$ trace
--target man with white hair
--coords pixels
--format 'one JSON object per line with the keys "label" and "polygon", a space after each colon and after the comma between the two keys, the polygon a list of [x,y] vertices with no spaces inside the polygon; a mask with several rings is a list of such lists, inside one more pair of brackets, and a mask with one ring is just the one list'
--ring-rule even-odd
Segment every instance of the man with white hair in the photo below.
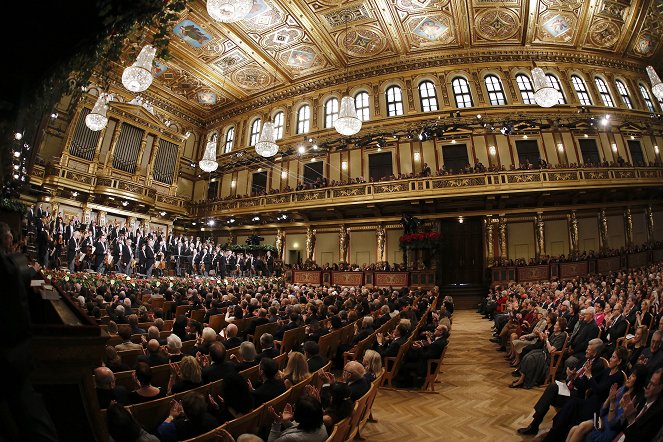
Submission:
{"label": "man with white hair", "polygon": [[95,386],[100,410],[101,409],[106,409],[113,400],[123,405],[127,402],[127,397],[128,393],[125,387],[121,386],[116,386],[116,381],[113,372],[107,367],[97,367],[94,371],[94,376]]}
{"label": "man with white hair", "polygon": [[570,359],[574,356],[579,363],[584,361],[584,355],[590,340],[598,337],[599,329],[594,317],[595,315],[595,311],[593,307],[588,307],[580,312],[580,318],[578,327],[572,334],[569,341],[567,353]]}

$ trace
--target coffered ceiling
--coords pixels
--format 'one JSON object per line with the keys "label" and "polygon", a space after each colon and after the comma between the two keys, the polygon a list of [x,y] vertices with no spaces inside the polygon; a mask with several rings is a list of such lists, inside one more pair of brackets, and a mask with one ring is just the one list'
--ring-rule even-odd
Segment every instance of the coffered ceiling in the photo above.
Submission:
{"label": "coffered ceiling", "polygon": [[345,70],[397,61],[479,50],[525,48],[531,51],[558,49],[614,56],[660,65],[663,57],[663,0],[368,0],[350,1],[330,0],[254,0],[254,6],[248,17],[241,22],[223,25],[208,16],[204,0],[194,0],[173,31],[170,60],[155,63],[156,86],[161,92],[183,101],[189,109],[203,118],[214,116],[231,106],[257,96],[273,93],[284,87],[302,85],[333,75],[342,75]]}

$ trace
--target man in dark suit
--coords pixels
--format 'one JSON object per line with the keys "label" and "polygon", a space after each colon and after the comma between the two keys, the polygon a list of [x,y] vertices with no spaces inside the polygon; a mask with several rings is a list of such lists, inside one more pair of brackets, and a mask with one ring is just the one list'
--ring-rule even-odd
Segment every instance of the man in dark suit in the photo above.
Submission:
{"label": "man in dark suit", "polygon": [[566,404],[571,398],[579,398],[584,399],[589,385],[589,379],[587,373],[591,374],[591,377],[600,378],[603,373],[605,368],[599,356],[602,343],[600,339],[596,338],[591,340],[587,347],[585,355],[586,359],[585,363],[581,366],[573,364],[578,364],[576,357],[566,363],[566,379],[565,383],[570,393],[570,396],[560,394],[559,385],[555,382],[550,383],[542,395],[534,406],[535,411],[532,422],[526,427],[518,429],[518,433],[524,435],[534,435],[538,433],[539,427],[550,407],[560,408]]}
{"label": "man in dark suit", "polygon": [[433,333],[426,332],[426,339],[414,342],[404,357],[405,361],[398,373],[398,382],[399,386],[406,387],[420,386],[422,384],[419,379],[425,377],[427,370],[427,361],[430,359],[439,359],[441,356],[448,342],[448,338],[449,334],[447,326],[443,324],[439,324],[435,329]]}
{"label": "man in dark suit", "polygon": [[243,340],[237,336],[238,332],[237,325],[233,324],[229,324],[225,330],[225,338],[224,345],[227,349],[231,349],[240,346]]}
{"label": "man in dark suit", "polygon": [[272,335],[268,333],[264,333],[260,338],[260,345],[262,350],[260,354],[258,354],[256,359],[260,360],[263,358],[268,358],[273,359],[279,356],[280,352],[274,348],[274,339]]}
{"label": "man in dark suit", "polygon": [[186,249],[185,249],[184,245],[181,241],[179,242],[178,242],[174,250],[174,255],[176,267],[176,274],[177,276],[181,276],[181,268],[182,258],[185,254]]}
{"label": "man in dark suit", "polygon": [[112,371],[107,367],[97,367],[94,371],[95,388],[96,390],[99,406],[100,409],[107,409],[113,399],[121,405],[127,404],[128,392],[124,386],[116,386],[116,380]]}
{"label": "man in dark suit", "polygon": [[374,328],[376,329],[383,325],[391,319],[390,313],[390,309],[388,305],[385,305],[380,308],[381,314],[374,322]]}
{"label": "man in dark suit", "polygon": [[403,324],[399,324],[395,330],[393,339],[389,340],[389,338],[384,336],[380,333],[377,334],[378,351],[383,358],[388,357],[396,356],[400,348],[407,340],[408,331],[406,326]]}
{"label": "man in dark suit", "polygon": [[94,249],[94,259],[95,257],[94,266],[95,270],[99,273],[104,273],[105,268],[104,267],[104,260],[107,253],[106,237],[102,234],[99,239],[95,244]]}
{"label": "man in dark suit", "polygon": [[[593,307],[589,307],[581,311],[581,318],[579,321],[578,329],[573,332],[570,339],[568,352],[569,358],[566,360],[575,365],[581,365],[584,361],[584,357],[589,341],[597,337],[599,333],[599,329],[595,321],[595,311]],[[572,360],[575,358],[577,362]]]}
{"label": "man in dark suit", "polygon": [[253,336],[257,327],[266,324],[270,322],[267,318],[267,310],[261,307],[258,311],[258,317],[251,322],[248,329],[246,331],[246,335],[250,335]]}
{"label": "man in dark suit", "polygon": [[202,369],[202,375],[203,383],[207,383],[222,379],[231,373],[238,373],[234,364],[225,360],[226,354],[226,349],[222,343],[218,342],[215,342],[209,346],[209,357],[212,364]]}
{"label": "man in dark suit", "polygon": [[271,276],[273,274],[274,270],[274,258],[269,250],[266,253],[266,260],[267,276]]}
{"label": "man in dark suit", "polygon": [[319,354],[320,349],[318,343],[314,341],[309,340],[304,343],[303,347],[305,355],[307,359],[308,368],[310,373],[313,373],[324,367],[327,363],[326,358]]}
{"label": "man in dark suit", "polygon": [[275,361],[270,358],[261,358],[259,366],[259,372],[262,379],[262,384],[254,390],[251,384],[252,393],[254,400],[254,405],[257,407],[279,396],[287,390],[283,380],[275,378],[278,372],[278,367]]}
{"label": "man in dark suit", "polygon": [[353,346],[369,336],[374,332],[373,324],[375,319],[371,316],[365,316],[362,320],[361,327],[355,336],[353,337],[352,342]]}
{"label": "man in dark suit", "polygon": [[133,254],[133,250],[131,246],[131,239],[127,239],[122,241],[120,245],[121,249],[121,259],[120,257],[121,267],[122,271],[131,277],[133,270],[131,263],[134,258]]}
{"label": "man in dark suit", "polygon": [[605,333],[602,334],[604,345],[603,355],[608,359],[614,350],[618,339],[626,335],[628,323],[622,313],[622,308],[620,304],[616,304],[613,310],[613,316],[609,323],[606,326]]}
{"label": "man in dark suit", "polygon": [[147,344],[147,354],[139,356],[136,360],[136,362],[146,362],[150,367],[154,366],[161,365],[168,363],[169,358],[160,353],[161,348],[159,344],[159,341],[155,339],[151,339]]}
{"label": "man in dark suit", "polygon": [[[661,381],[663,374],[663,369],[659,369],[654,372],[645,388],[644,397],[644,403],[641,407],[637,408],[634,400],[627,398],[624,407],[624,413],[617,426],[617,431],[621,432],[625,437],[625,442],[634,442],[654,440],[655,436],[661,431],[661,416],[663,416],[663,398],[661,398],[663,390],[663,385]],[[615,440],[619,439],[619,435]]]}
{"label": "man in dark suit", "polygon": [[67,261],[70,272],[75,272],[75,263],[77,255],[80,253],[80,248],[81,246],[79,242],[80,240],[80,232],[74,231],[71,238],[69,239],[67,253]]}
{"label": "man in dark suit", "polygon": [[347,383],[350,388],[352,401],[355,401],[359,399],[370,390],[370,384],[365,377],[365,370],[361,363],[357,361],[350,361],[345,366],[343,370],[343,380]]}
{"label": "man in dark suit", "polygon": [[275,338],[279,340],[283,338],[283,336],[286,331],[294,329],[298,327],[298,322],[299,318],[298,314],[293,312],[290,316],[289,318],[289,322],[282,327],[279,328],[275,333]]}

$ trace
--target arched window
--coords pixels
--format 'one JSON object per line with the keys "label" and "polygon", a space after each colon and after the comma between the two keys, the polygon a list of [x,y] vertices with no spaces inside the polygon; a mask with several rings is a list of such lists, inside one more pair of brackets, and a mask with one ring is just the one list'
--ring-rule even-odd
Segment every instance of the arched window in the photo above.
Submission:
{"label": "arched window", "polygon": [[469,84],[465,78],[461,77],[455,77],[452,81],[452,87],[456,103],[456,107],[461,108],[473,107],[473,104]]}
{"label": "arched window", "polygon": [[592,105],[592,102],[587,90],[586,86],[584,82],[580,77],[576,75],[572,75],[571,78],[574,89],[581,105],[586,106]]}
{"label": "arched window", "polygon": [[325,103],[324,108],[324,122],[325,120],[324,128],[331,128],[338,117],[339,109],[339,103],[337,98],[333,97],[328,99]]}
{"label": "arched window", "polygon": [[534,93],[533,87],[530,78],[526,75],[521,73],[521,74],[516,75],[516,81],[521,94],[522,99],[524,104],[535,104]]}
{"label": "arched window", "polygon": [[619,94],[623,102],[629,109],[633,109],[632,103],[629,94],[628,90],[625,85],[621,80],[616,80],[615,83]]}
{"label": "arched window", "polygon": [[404,111],[403,108],[402,91],[400,87],[396,85],[389,87],[386,91],[387,116],[398,116],[403,115]]}
{"label": "arched window", "polygon": [[249,146],[254,146],[258,142],[261,125],[261,120],[262,119],[258,118],[253,121],[253,122],[251,126],[250,133]]}
{"label": "arched window", "polygon": [[424,81],[420,82],[418,87],[419,91],[420,98],[421,108],[423,112],[438,111],[438,105],[434,83],[428,80]]}
{"label": "arched window", "polygon": [[614,107],[614,103],[607,86],[604,80],[599,77],[595,77],[595,83],[596,85],[604,105],[608,107]]}
{"label": "arched window", "polygon": [[640,84],[639,86],[641,94],[648,110],[651,112],[655,112],[655,108],[650,95],[647,89],[644,85]]}
{"label": "arched window", "polygon": [[232,151],[234,139],[234,130],[235,130],[234,126],[230,127],[226,133],[225,141],[224,146],[224,153],[228,153]]}
{"label": "arched window", "polygon": [[297,115],[297,134],[301,134],[309,132],[310,128],[310,105],[304,105],[299,108]]}
{"label": "arched window", "polygon": [[490,104],[494,106],[502,105],[506,105],[506,101],[502,85],[499,79],[496,75],[486,75],[484,79],[486,87],[488,94]]}
{"label": "arched window", "polygon": [[557,90],[559,94],[558,104],[566,104],[566,99],[565,99],[561,85],[558,79],[554,75],[550,74],[546,74],[546,76],[550,82],[553,88]]}
{"label": "arched window", "polygon": [[280,111],[276,114],[275,114],[273,119],[274,125],[275,139],[279,139],[283,138],[284,124],[284,111]]}
{"label": "arched window", "polygon": [[367,92],[363,91],[355,94],[355,105],[356,111],[358,118],[362,121],[368,121],[370,117],[369,100],[369,96]]}

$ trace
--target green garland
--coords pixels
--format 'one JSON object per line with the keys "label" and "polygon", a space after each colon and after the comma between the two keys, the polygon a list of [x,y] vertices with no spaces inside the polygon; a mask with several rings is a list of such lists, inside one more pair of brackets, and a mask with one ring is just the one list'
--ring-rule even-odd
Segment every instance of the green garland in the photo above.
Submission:
{"label": "green garland", "polygon": [[264,252],[269,251],[276,254],[277,250],[276,247],[272,245],[231,245],[227,247],[234,252]]}
{"label": "green garland", "polygon": [[12,199],[4,198],[0,198],[0,211],[13,212],[19,213],[24,216],[27,212],[27,206],[19,201]]}

